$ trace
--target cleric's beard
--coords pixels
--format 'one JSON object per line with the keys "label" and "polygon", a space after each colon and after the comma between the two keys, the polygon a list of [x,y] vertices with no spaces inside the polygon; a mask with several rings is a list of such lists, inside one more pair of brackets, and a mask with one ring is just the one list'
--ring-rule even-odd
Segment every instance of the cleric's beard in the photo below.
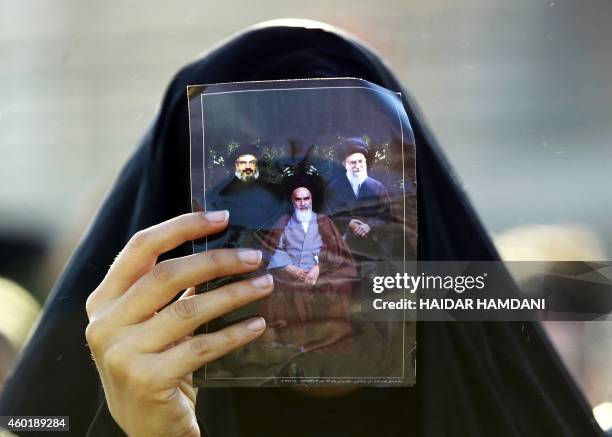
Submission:
{"label": "cleric's beard", "polygon": [[236,178],[237,178],[243,182],[247,183],[252,182],[258,179],[259,175],[259,170],[257,169],[250,175],[243,175],[240,171],[236,170],[235,173]]}
{"label": "cleric's beard", "polygon": [[306,223],[310,221],[312,216],[312,207],[311,207],[306,210],[302,210],[295,208],[295,214],[298,221],[302,223]]}
{"label": "cleric's beard", "polygon": [[356,174],[351,170],[347,170],[346,174],[348,178],[352,185],[353,184],[358,185],[362,183],[366,180],[368,176],[367,173],[367,169],[364,169]]}

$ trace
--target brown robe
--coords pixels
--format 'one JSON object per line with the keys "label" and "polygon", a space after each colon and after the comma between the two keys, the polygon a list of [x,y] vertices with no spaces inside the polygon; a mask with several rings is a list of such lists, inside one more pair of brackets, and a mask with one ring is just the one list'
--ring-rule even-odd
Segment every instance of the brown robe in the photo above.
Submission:
{"label": "brown robe", "polygon": [[[293,348],[297,353],[314,351],[332,353],[349,353],[351,349],[351,290],[357,274],[356,265],[349,249],[331,220],[322,214],[317,214],[317,222],[323,245],[319,254],[319,276],[314,286],[310,286],[292,277],[284,269],[274,269],[270,271],[274,278],[275,284],[273,293],[261,303],[261,314],[266,318],[268,325],[266,334],[267,339],[280,347]],[[269,255],[275,252],[290,216],[282,216],[264,240],[262,249]]]}

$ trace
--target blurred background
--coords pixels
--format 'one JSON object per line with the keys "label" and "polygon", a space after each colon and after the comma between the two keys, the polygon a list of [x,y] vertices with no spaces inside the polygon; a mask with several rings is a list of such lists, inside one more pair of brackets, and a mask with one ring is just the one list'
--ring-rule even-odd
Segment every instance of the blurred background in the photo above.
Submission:
{"label": "blurred background", "polygon": [[[287,17],[315,19],[342,27],[363,40],[386,59],[419,104],[490,234],[502,234],[501,251],[516,259],[609,259],[612,249],[612,203],[608,189],[612,159],[612,56],[612,1],[608,0],[459,0],[353,2],[313,0],[307,2],[265,1],[240,1],[225,3],[192,0],[179,2],[114,0],[105,2],[0,0],[0,244],[0,271],[18,304],[0,301],[0,341],[0,349],[14,352],[22,346],[26,334],[15,334],[15,325],[28,326],[101,200],[156,113],[165,88],[174,72],[218,41],[247,26],[266,20]],[[578,329],[578,370],[572,370],[595,407],[612,400],[612,380],[584,382],[591,362],[611,362],[612,336],[603,321],[595,329]],[[516,235],[525,228],[529,235],[541,235],[538,226],[554,226],[543,243],[547,250],[516,251]],[[552,242],[568,240],[568,249],[559,254]],[[14,316],[16,304],[30,316]],[[592,395],[587,384],[605,387]],[[14,357],[0,361],[0,381],[4,363],[14,361]],[[510,253],[502,245],[514,246]]]}

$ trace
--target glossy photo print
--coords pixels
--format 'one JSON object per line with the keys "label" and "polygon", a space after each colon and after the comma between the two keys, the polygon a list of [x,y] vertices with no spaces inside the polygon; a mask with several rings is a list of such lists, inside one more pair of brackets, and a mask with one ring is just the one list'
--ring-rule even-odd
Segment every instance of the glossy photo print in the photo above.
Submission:
{"label": "glossy photo print", "polygon": [[[189,86],[192,206],[194,211],[229,210],[229,226],[225,231],[194,243],[194,252],[223,248],[245,248],[262,250],[262,267],[252,276],[269,273],[274,281],[274,291],[267,297],[205,325],[201,330],[206,333],[256,315],[266,318],[266,332],[256,341],[206,366],[194,375],[195,384],[210,386],[235,386],[309,384],[412,385],[415,381],[415,323],[405,315],[393,320],[380,320],[363,308],[369,296],[365,277],[397,269],[417,259],[415,147],[412,130],[398,94],[362,80],[339,78]],[[200,285],[198,292],[205,292],[244,277],[230,277]]]}

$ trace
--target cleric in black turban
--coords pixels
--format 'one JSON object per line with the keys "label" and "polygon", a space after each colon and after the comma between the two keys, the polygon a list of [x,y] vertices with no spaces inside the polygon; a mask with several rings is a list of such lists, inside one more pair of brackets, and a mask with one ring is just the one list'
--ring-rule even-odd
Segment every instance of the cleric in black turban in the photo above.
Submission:
{"label": "cleric in black turban", "polygon": [[270,231],[278,219],[285,211],[287,205],[280,184],[274,184],[267,180],[261,174],[260,168],[261,152],[255,145],[245,144],[238,148],[232,153],[228,164],[231,168],[232,175],[228,178],[219,182],[206,194],[206,207],[207,211],[229,210],[230,218],[228,229],[218,236],[208,237],[208,248],[231,247],[249,247],[258,249],[264,233]]}
{"label": "cleric in black turban", "polygon": [[368,174],[368,149],[366,143],[360,138],[348,138],[343,140],[338,149],[337,153],[346,171],[328,183],[324,198],[324,213],[330,216],[348,244],[356,260],[370,260],[374,261],[391,259],[392,248],[395,238],[402,233],[393,233],[391,203],[388,190],[382,183]]}

